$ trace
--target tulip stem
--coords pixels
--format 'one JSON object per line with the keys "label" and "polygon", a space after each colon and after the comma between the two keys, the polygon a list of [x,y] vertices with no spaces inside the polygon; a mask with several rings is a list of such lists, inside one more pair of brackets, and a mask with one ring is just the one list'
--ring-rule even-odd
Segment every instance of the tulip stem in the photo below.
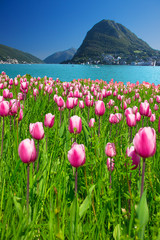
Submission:
{"label": "tulip stem", "polygon": [[144,181],[145,167],[145,158],[143,158],[143,164],[142,171],[142,175],[141,188],[141,193],[140,197],[142,197],[144,185]]}
{"label": "tulip stem", "polygon": [[11,124],[12,126],[11,121],[11,115],[10,118],[10,132],[11,130]]}
{"label": "tulip stem", "polygon": [[75,198],[77,195],[77,183],[78,173],[78,169],[76,168],[75,181]]}
{"label": "tulip stem", "polygon": [[1,149],[1,160],[2,158],[3,151],[3,147],[4,133],[4,116],[3,119],[3,123],[2,132],[2,136]]}
{"label": "tulip stem", "polygon": [[89,123],[89,117],[90,107],[88,107],[88,125]]}
{"label": "tulip stem", "polygon": [[99,126],[98,133],[98,137],[100,137],[100,115],[99,117]]}
{"label": "tulip stem", "polygon": [[38,139],[37,146],[37,155],[36,160],[37,158],[37,174],[39,170],[39,162],[38,158],[39,154],[39,141]]}
{"label": "tulip stem", "polygon": [[48,129],[47,127],[47,131],[46,140],[46,153],[47,151],[47,146],[48,134]]}
{"label": "tulip stem", "polygon": [[70,124],[70,113],[71,109],[69,109],[69,117],[68,115],[69,122]]}
{"label": "tulip stem", "polygon": [[60,126],[61,128],[61,123],[62,111],[60,109]]}
{"label": "tulip stem", "polygon": [[110,184],[109,188],[111,189],[112,180],[111,175],[111,170],[109,171],[110,175]]}
{"label": "tulip stem", "polygon": [[29,164],[27,164],[27,213],[29,217]]}

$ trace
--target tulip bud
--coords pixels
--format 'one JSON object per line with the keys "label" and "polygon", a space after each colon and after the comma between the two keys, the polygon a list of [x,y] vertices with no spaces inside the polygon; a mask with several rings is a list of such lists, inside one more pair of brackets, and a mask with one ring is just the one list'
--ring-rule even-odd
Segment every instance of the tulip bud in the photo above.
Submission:
{"label": "tulip bud", "polygon": [[26,139],[24,140],[19,144],[18,151],[21,161],[28,164],[28,163],[33,162],[36,160],[36,151],[35,144],[33,139],[29,140],[31,139]]}
{"label": "tulip bud", "polygon": [[86,158],[85,155],[85,148],[83,144],[81,144],[73,143],[71,148],[68,152],[68,159],[72,166],[78,168],[80,166],[84,165],[85,163]]}
{"label": "tulip bud", "polygon": [[76,134],[81,132],[82,130],[82,122],[81,118],[76,115],[75,115],[70,118],[69,127],[69,132],[72,133]]}
{"label": "tulip bud", "polygon": [[109,143],[111,142],[107,143],[107,144],[105,148],[105,154],[110,157],[112,158],[112,157],[116,155],[116,152],[114,143]]}
{"label": "tulip bud", "polygon": [[30,133],[34,139],[40,140],[44,138],[44,134],[43,123],[41,122],[38,122],[34,123],[30,123],[29,128]]}
{"label": "tulip bud", "polygon": [[50,113],[49,113],[45,115],[45,118],[44,123],[45,127],[49,127],[49,128],[53,127],[54,123],[55,115],[53,115]]}

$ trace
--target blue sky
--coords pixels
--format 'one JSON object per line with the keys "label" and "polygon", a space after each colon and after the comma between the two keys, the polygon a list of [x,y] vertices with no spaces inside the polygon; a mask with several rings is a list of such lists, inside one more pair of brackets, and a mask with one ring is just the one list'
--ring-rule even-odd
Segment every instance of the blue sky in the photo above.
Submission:
{"label": "blue sky", "polygon": [[140,38],[147,42],[152,48],[160,50],[160,0],[91,0],[44,0],[46,1],[38,0],[0,0],[0,43],[32,54],[42,59],[57,51],[65,50],[71,47],[79,48],[86,34],[95,24],[103,19],[109,19],[122,24],[137,35]]}

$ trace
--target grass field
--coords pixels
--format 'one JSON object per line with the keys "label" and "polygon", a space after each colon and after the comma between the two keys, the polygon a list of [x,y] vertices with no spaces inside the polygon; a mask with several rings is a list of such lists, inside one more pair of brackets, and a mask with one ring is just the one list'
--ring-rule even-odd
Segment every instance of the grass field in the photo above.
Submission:
{"label": "grass field", "polygon": [[[9,88],[13,95],[13,100],[17,98],[20,91],[21,82],[28,81],[27,94],[23,93],[23,98],[20,102],[24,105],[23,114],[23,119],[19,121],[19,111],[14,115],[4,117],[4,128],[3,151],[0,162],[0,239],[20,239],[24,240],[35,239],[89,239],[93,240],[104,239],[160,239],[160,139],[158,130],[159,110],[154,110],[158,100],[156,96],[160,94],[160,86],[145,84],[127,84],[110,82],[94,81],[87,79],[75,80],[69,83],[65,83],[49,78],[33,78],[29,75],[17,77],[18,85],[10,85],[8,76],[3,72],[0,76],[0,84],[4,85],[0,92],[1,97],[5,88]],[[150,117],[144,117],[143,126],[150,126],[156,130],[156,152],[154,156],[146,159],[144,186],[144,193],[140,199],[142,167],[143,158],[141,158],[140,166],[132,171],[131,160],[126,155],[126,149],[133,144],[131,140],[130,131],[125,118],[123,106],[125,100],[127,107],[133,108],[134,105],[140,108],[140,101],[148,100],[152,112],[156,117],[155,122],[150,122]],[[18,153],[18,147],[21,141],[27,138],[32,139],[29,129],[30,123],[40,122],[44,123],[46,113],[51,113],[55,115],[53,128],[44,128],[45,135],[43,139],[39,141],[39,154],[33,168],[33,163],[30,164],[29,189],[29,215],[27,211],[27,204],[26,200],[27,190],[27,165],[22,162]],[[62,96],[65,103],[68,95],[74,93],[77,88],[83,96],[77,99],[85,101],[88,90],[93,97],[94,102],[101,98],[102,88],[107,92],[107,96],[102,98],[106,108],[104,115],[100,117],[95,114],[95,104],[91,107],[79,108],[79,104],[69,111],[66,106],[61,113],[61,124],[60,120],[60,112],[56,103],[53,99],[55,94]],[[71,166],[67,155],[75,139],[74,134],[68,131],[69,117],[75,115],[82,118],[82,132],[76,135],[76,142],[85,146],[86,163],[78,168],[77,193],[75,197],[75,168]],[[114,169],[111,173],[106,166],[107,158],[105,151],[105,147],[108,142],[115,143],[116,154],[114,158]],[[117,112],[122,114],[122,120],[111,126],[109,119],[110,114],[115,113],[114,106],[119,108]],[[143,116],[132,130],[132,140],[142,126]],[[95,123],[93,129],[87,125],[90,118],[95,118]],[[33,97],[33,88],[38,88],[38,95]],[[3,123],[3,117],[1,117],[0,129],[2,133]],[[109,107],[108,104],[111,99],[114,100],[114,105]],[[125,96],[119,101],[117,95]],[[37,164],[39,160],[39,170],[37,173]],[[41,90],[39,90],[39,84],[43,84]],[[37,147],[38,140],[34,140]],[[112,181],[110,186],[110,172]],[[100,118],[100,134],[99,131],[99,120]],[[0,140],[2,146],[2,134]],[[47,92],[54,90],[51,94]],[[47,138],[47,149],[46,146],[46,136]],[[48,91],[48,87],[53,88]]]}

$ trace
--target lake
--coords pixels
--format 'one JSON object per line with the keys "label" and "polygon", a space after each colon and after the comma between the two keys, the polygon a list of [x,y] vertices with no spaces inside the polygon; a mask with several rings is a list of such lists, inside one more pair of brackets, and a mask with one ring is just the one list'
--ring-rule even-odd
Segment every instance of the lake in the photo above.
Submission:
{"label": "lake", "polygon": [[7,75],[11,78],[15,78],[18,74],[22,75],[29,74],[34,77],[45,77],[43,76],[51,77],[54,79],[59,78],[62,82],[66,81],[69,82],[73,80],[73,79],[77,79],[81,78],[83,79],[87,78],[91,78],[91,80],[101,79],[108,82],[113,78],[116,82],[122,81],[126,84],[128,81],[134,83],[138,80],[141,84],[144,81],[152,83],[159,84],[160,82],[160,66],[151,67],[153,66],[129,66],[123,65],[125,66],[119,65],[121,66],[113,65],[86,65],[52,64],[12,64],[0,64],[0,72],[5,71]]}

